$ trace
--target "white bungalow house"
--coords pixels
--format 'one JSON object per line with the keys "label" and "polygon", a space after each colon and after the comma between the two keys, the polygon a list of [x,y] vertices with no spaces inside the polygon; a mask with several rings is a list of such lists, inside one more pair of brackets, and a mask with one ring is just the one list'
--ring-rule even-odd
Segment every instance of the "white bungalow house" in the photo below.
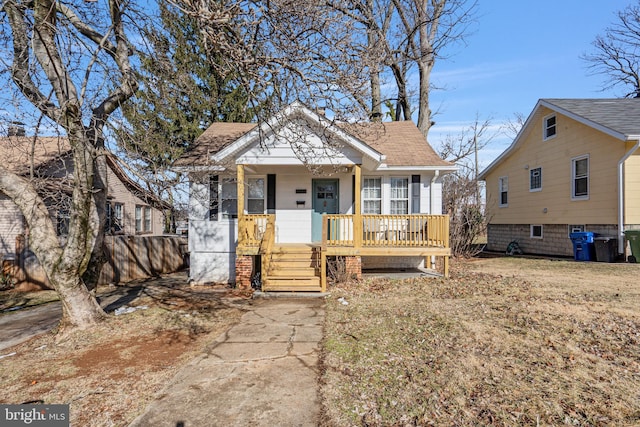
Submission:
{"label": "white bungalow house", "polygon": [[345,256],[348,272],[359,277],[363,268],[409,268],[434,266],[435,256],[442,256],[446,275],[450,251],[448,240],[448,216],[442,214],[442,176],[455,170],[456,166],[439,158],[412,121],[383,123],[349,124],[332,121],[296,102],[262,124],[214,123],[199,137],[193,149],[176,161],[174,169],[188,174],[190,185],[189,224],[190,278],[194,283],[229,282],[246,289],[260,272],[263,290],[322,291],[326,286],[326,257]]}

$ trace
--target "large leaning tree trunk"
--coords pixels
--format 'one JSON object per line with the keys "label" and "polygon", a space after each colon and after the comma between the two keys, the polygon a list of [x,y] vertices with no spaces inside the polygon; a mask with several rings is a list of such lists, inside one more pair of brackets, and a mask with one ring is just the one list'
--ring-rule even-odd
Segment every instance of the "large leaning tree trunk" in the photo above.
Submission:
{"label": "large leaning tree trunk", "polygon": [[106,161],[104,155],[104,128],[110,115],[135,93],[137,84],[129,59],[131,51],[124,26],[125,9],[129,3],[118,0],[97,3],[80,1],[58,2],[51,0],[4,0],[0,10],[3,49],[1,55],[9,61],[11,78],[19,93],[37,113],[47,118],[67,136],[73,157],[73,174],[69,230],[66,242],[61,244],[46,205],[30,180],[12,173],[0,164],[0,191],[10,197],[23,213],[30,231],[30,245],[63,303],[63,325],[85,328],[104,319],[104,313],[86,286],[83,276],[95,278],[96,274],[87,274],[100,265],[106,197]]}

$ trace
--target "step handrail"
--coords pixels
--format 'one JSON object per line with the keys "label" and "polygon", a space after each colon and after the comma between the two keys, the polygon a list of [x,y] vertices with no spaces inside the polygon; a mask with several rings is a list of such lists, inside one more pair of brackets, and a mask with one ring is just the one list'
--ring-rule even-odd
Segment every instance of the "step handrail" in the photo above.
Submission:
{"label": "step handrail", "polygon": [[275,243],[275,223],[274,218],[271,214],[268,219],[263,236],[260,242],[259,253],[261,256],[261,279],[263,283],[266,279],[267,275],[270,270],[271,257]]}

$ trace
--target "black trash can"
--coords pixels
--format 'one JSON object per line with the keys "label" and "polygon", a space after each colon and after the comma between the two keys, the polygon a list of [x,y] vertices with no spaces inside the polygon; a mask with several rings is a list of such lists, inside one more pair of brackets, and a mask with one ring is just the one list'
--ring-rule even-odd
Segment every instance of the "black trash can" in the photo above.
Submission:
{"label": "black trash can", "polygon": [[617,238],[613,237],[602,236],[594,238],[596,257],[596,261],[601,262],[608,262],[610,263],[615,262],[618,254],[617,247]]}

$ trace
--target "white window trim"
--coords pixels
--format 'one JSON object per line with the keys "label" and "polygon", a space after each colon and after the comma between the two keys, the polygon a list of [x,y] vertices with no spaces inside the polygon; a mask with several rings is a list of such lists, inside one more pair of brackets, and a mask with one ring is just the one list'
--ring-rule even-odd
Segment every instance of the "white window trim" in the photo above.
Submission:
{"label": "white window trim", "polygon": [[[543,141],[546,141],[552,139],[556,137],[558,132],[558,126],[557,115],[554,113],[544,117],[542,122],[543,132]],[[555,132],[552,136],[547,136],[547,131],[551,128],[547,125],[547,121],[552,118],[555,118],[555,123],[553,127],[555,128]]]}
{"label": "white window trim", "polygon": [[[136,234],[148,234],[152,232],[153,228],[153,213],[149,205],[140,205],[135,205],[134,222],[134,229]],[[147,222],[147,211],[148,213],[148,225]]]}
{"label": "white window trim", "polygon": [[[263,179],[263,210],[262,214],[266,214],[267,204],[267,193],[266,189],[267,183],[267,179],[266,175],[252,175],[247,177],[246,177],[245,181]],[[244,208],[245,214],[250,214],[248,213],[249,201],[249,196],[248,185],[245,191],[245,203]],[[255,200],[260,200],[256,198]]]}
{"label": "white window trim", "polygon": [[[543,225],[539,224],[531,224],[530,227],[530,238],[533,239],[543,239],[544,233],[544,229]],[[534,236],[534,227],[540,227],[540,236]]]}
{"label": "white window trim", "polygon": [[[388,181],[389,191],[389,195],[388,210],[389,214],[394,214],[391,211],[391,202],[395,200],[407,200],[407,211],[406,215],[410,214],[411,207],[410,205],[412,197],[411,190],[411,176],[394,176],[389,177]],[[407,199],[401,198],[392,198],[392,188],[391,183],[393,179],[405,179],[407,182]],[[397,215],[402,215],[401,213]]]}
{"label": "white window trim", "polygon": [[[567,237],[570,238],[570,234],[574,232],[584,232],[586,229],[586,225],[584,224],[571,224],[569,225],[568,226],[568,232]],[[574,230],[574,228],[576,228],[579,230]]]}
{"label": "white window trim", "polygon": [[[365,203],[364,202],[368,200],[375,201],[380,200],[380,214],[384,214],[384,184],[385,186],[384,180],[382,176],[363,176],[361,186],[362,184],[361,191],[361,208],[364,214],[364,207]],[[372,180],[376,179],[380,180],[380,198],[365,198],[365,190],[364,183],[366,179]]]}
{"label": "white window trim", "polygon": [[[508,176],[502,176],[498,178],[498,206],[501,207],[508,207],[509,195],[508,197],[509,192],[508,187]],[[507,203],[502,203],[503,183],[503,181],[507,181],[506,182]]]}
{"label": "white window trim", "polygon": [[[542,177],[542,167],[534,167],[536,168],[531,168],[529,171],[529,191],[532,192],[537,192],[542,191],[542,184],[543,186]],[[540,170],[540,187],[538,188],[532,188],[531,184],[531,175],[534,170],[535,170],[538,169]]]}
{"label": "white window trim", "polygon": [[[219,190],[218,195],[218,215],[219,221],[226,221],[224,220],[232,221],[236,220],[238,215],[237,208],[238,204],[237,203],[238,198],[237,189],[237,180],[236,176],[219,176],[218,187]],[[236,191],[235,198],[223,198],[223,188],[224,184],[232,184],[236,186]],[[236,212],[235,216],[225,213],[223,209],[224,201],[229,201],[231,200],[236,200]]]}
{"label": "white window trim", "polygon": [[[571,201],[589,200],[590,194],[590,182],[591,184],[590,175],[591,170],[590,161],[590,155],[589,154],[580,156],[571,159]],[[577,196],[575,194],[575,183],[576,177],[575,172],[576,168],[575,166],[576,162],[583,159],[587,159],[587,163],[588,167],[586,178],[587,178],[587,195]]]}

